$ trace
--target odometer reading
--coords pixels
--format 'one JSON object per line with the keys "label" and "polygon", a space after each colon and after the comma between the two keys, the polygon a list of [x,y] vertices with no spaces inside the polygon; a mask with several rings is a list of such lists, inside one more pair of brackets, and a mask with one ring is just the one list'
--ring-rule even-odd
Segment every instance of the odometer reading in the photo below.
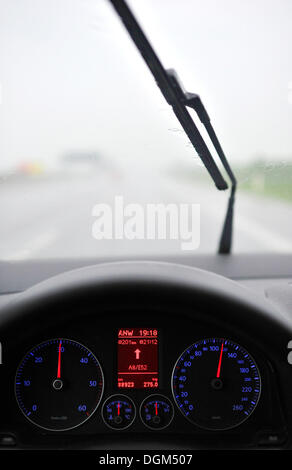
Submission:
{"label": "odometer reading", "polygon": [[84,346],[77,342],[67,339],[53,339],[42,343],[34,348],[26,354],[19,366],[16,375],[15,391],[18,403],[23,414],[33,423],[47,430],[58,431],[71,429],[78,426],[87,420],[95,411],[100,401],[103,390],[103,374],[99,363],[95,356]]}
{"label": "odometer reading", "polygon": [[185,350],[179,358],[174,368],[172,379],[172,387],[174,398],[181,412],[193,423],[203,428],[213,430],[222,430],[231,428],[240,424],[248,418],[257,406],[261,390],[261,382],[259,370],[254,360],[246,350],[237,344],[227,339],[217,338],[209,338],[198,341]]}

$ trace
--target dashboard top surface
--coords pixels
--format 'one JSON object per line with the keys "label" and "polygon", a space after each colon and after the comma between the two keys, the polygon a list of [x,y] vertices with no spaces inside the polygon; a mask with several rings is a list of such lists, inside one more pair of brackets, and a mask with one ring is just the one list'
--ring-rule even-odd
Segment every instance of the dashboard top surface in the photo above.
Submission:
{"label": "dashboard top surface", "polygon": [[91,265],[104,264],[102,263],[117,261],[158,261],[174,263],[206,270],[235,280],[258,279],[279,279],[292,278],[292,255],[273,255],[269,254],[263,255],[256,254],[244,255],[237,254],[225,255],[199,255],[195,256],[185,255],[175,257],[158,256],[138,258],[98,258],[42,260],[20,261],[8,262],[0,261],[0,294],[6,294],[20,292],[48,278],[67,271]]}

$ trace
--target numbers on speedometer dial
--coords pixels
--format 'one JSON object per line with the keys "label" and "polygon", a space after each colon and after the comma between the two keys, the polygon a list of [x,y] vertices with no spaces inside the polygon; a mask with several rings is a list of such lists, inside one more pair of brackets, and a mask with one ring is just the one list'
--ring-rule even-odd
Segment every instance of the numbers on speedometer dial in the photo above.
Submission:
{"label": "numbers on speedometer dial", "polygon": [[246,350],[237,344],[227,339],[217,338],[209,338],[198,341],[185,350],[179,358],[174,368],[172,379],[172,387],[174,398],[181,412],[193,423],[203,428],[213,430],[222,430],[234,427],[242,423],[249,417],[256,407],[260,396],[261,388],[261,382],[259,370],[254,360]]}
{"label": "numbers on speedometer dial", "polygon": [[16,374],[15,390],[18,403],[23,414],[33,423],[48,430],[59,431],[71,429],[85,422],[95,411],[100,401],[103,390],[103,374],[99,363],[95,356],[84,346],[72,340],[59,338],[50,340],[40,344],[27,353],[21,362]]}

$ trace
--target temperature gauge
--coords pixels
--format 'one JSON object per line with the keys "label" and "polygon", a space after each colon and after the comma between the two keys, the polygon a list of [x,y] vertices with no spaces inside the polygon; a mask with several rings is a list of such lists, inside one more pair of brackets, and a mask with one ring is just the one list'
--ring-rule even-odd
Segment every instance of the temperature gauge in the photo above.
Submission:
{"label": "temperature gauge", "polygon": [[106,400],[103,406],[102,411],[102,416],[104,421],[107,425],[113,429],[119,430],[128,428],[133,422],[135,418],[136,414],[136,409],[134,404],[132,400],[126,396],[122,395],[113,395]]}
{"label": "temperature gauge", "polygon": [[152,429],[162,429],[168,426],[172,420],[174,415],[173,406],[170,400],[166,397],[162,395],[151,395],[142,402],[140,409],[140,415],[143,422],[146,426]]}

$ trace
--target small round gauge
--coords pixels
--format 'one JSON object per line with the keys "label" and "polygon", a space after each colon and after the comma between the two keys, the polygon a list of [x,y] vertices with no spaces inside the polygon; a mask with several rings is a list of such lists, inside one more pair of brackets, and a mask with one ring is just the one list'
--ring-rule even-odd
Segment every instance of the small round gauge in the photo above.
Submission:
{"label": "small round gauge", "polygon": [[64,431],[78,426],[85,422],[94,412],[98,406],[102,396],[104,384],[103,373],[100,365],[93,353],[80,343],[68,339],[60,338],[46,341],[35,347],[27,353],[21,362],[16,373],[15,390],[17,401],[22,412],[31,422],[45,429],[53,431]]}
{"label": "small round gauge", "polygon": [[118,430],[122,430],[128,428],[133,422],[135,418],[136,414],[136,410],[135,406],[133,402],[129,397],[122,395],[113,395],[107,399],[103,405],[102,410],[102,416],[104,421],[110,428]]}
{"label": "small round gauge", "polygon": [[180,411],[193,423],[203,428],[211,430],[223,430],[232,428],[242,423],[249,417],[256,407],[261,393],[261,380],[258,368],[254,360],[246,350],[231,340],[219,338],[209,338],[198,341],[184,351],[175,365],[172,378],[172,384],[173,396]]}
{"label": "small round gauge", "polygon": [[166,397],[162,395],[151,395],[144,400],[141,405],[140,410],[140,416],[143,423],[148,427],[152,429],[157,429],[157,430],[166,428],[171,422],[173,418],[174,414],[173,406],[170,400]]}

